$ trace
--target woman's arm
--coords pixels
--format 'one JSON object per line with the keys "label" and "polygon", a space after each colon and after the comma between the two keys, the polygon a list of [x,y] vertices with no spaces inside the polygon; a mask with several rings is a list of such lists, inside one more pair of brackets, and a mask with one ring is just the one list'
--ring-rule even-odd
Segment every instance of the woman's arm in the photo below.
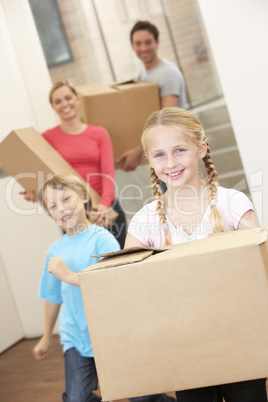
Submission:
{"label": "woman's arm", "polygon": [[113,150],[111,140],[108,132],[102,127],[102,132],[100,132],[99,140],[100,152],[100,170],[102,186],[102,190],[100,204],[110,207],[114,197],[115,180],[114,163]]}
{"label": "woman's arm", "polygon": [[250,229],[257,228],[261,226],[255,213],[253,210],[248,210],[241,218],[238,224],[237,230]]}

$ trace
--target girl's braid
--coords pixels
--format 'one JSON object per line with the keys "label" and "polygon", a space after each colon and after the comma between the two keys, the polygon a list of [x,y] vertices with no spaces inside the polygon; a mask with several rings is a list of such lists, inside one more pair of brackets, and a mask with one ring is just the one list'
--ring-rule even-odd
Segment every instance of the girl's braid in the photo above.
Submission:
{"label": "girl's braid", "polygon": [[203,159],[207,174],[207,184],[209,187],[209,199],[211,203],[211,215],[210,215],[213,226],[213,233],[220,232],[224,232],[224,226],[222,217],[217,207],[217,202],[216,204],[217,196],[218,178],[218,174],[211,158],[211,150],[207,142],[207,153]]}
{"label": "girl's braid", "polygon": [[205,166],[207,174],[207,186],[208,184],[210,190],[209,193],[209,200],[216,200],[217,196],[218,175],[218,174],[211,158],[211,150],[207,142],[207,151],[206,155],[203,159]]}
{"label": "girl's braid", "polygon": [[152,186],[152,190],[153,194],[157,200],[157,207],[156,207],[158,214],[160,218],[160,221],[163,226],[164,230],[164,236],[165,234],[164,240],[164,244],[162,245],[170,245],[171,243],[170,237],[168,233],[167,226],[167,218],[165,213],[162,195],[160,184],[160,181],[153,168],[151,166],[150,168],[150,175]]}

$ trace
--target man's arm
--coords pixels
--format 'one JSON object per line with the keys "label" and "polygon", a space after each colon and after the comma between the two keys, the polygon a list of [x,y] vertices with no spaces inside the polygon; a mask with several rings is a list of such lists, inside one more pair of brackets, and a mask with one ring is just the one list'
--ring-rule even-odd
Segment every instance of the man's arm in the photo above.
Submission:
{"label": "man's arm", "polygon": [[161,109],[168,107],[178,107],[179,103],[179,97],[175,95],[166,95],[168,96],[164,96],[160,99],[160,103]]}
{"label": "man's arm", "polygon": [[141,143],[139,145],[134,148],[130,149],[120,156],[116,161],[118,163],[123,162],[122,169],[122,170],[127,171],[132,171],[136,169],[139,164],[141,158],[143,153],[143,151]]}

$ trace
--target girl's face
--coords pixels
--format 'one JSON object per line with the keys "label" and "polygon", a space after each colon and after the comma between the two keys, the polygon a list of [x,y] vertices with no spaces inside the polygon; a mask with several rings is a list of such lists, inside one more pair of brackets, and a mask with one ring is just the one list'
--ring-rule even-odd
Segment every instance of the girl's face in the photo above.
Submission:
{"label": "girl's face", "polygon": [[148,133],[147,142],[147,153],[150,165],[154,168],[155,172],[159,179],[166,183],[168,189],[192,185],[195,186],[200,180],[198,172],[198,162],[206,155],[207,147],[206,143],[203,143],[199,148],[192,139],[175,128],[171,126],[157,126]]}
{"label": "girl's face", "polygon": [[78,110],[80,101],[79,96],[76,96],[68,86],[62,86],[54,91],[51,98],[52,104],[52,106],[55,111],[59,116],[62,121],[67,121],[73,118],[78,116]]}
{"label": "girl's face", "polygon": [[[70,235],[75,234],[74,232],[79,232],[85,229],[86,226],[88,226],[88,222],[85,210],[84,205],[87,201],[79,196],[77,192],[72,189],[68,187],[61,189],[56,189],[50,186],[47,186],[44,192],[44,200],[48,211],[50,215],[56,223]],[[86,225],[84,227],[81,225]]]}

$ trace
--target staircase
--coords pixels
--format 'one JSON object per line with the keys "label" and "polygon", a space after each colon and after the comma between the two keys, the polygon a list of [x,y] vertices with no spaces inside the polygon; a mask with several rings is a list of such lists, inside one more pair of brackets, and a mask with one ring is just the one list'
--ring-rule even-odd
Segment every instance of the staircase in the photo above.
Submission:
{"label": "staircase", "polygon": [[[230,188],[234,188],[245,193],[249,198],[250,196],[249,191],[242,163],[230,119],[226,104],[223,98],[219,100],[215,101],[191,110],[192,113],[196,115],[203,126],[211,149],[212,160],[219,174],[219,184],[224,187]],[[203,164],[200,167],[205,179],[206,175]]]}

